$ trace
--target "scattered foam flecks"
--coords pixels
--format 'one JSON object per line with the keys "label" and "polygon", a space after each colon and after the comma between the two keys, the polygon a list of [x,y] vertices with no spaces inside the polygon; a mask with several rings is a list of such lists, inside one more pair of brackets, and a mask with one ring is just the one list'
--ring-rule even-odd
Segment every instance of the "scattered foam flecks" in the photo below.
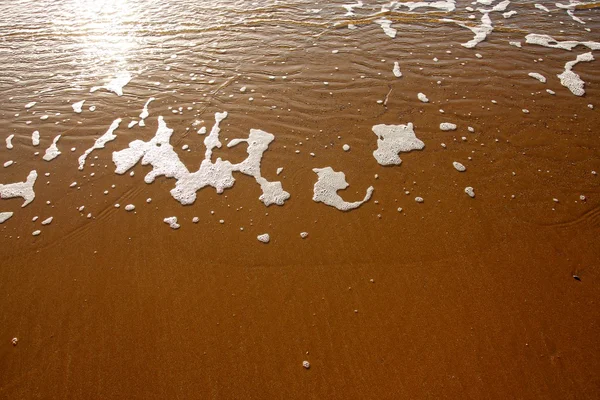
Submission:
{"label": "scattered foam flecks", "polygon": [[409,152],[415,150],[420,150],[424,148],[424,143],[415,136],[412,122],[407,125],[389,125],[381,124],[373,126],[372,129],[378,138],[377,143],[378,148],[373,153],[374,157],[380,165],[400,165],[402,161],[399,156],[399,152]]}
{"label": "scattered foam flecks", "polygon": [[61,154],[57,147],[57,143],[61,136],[62,135],[57,135],[54,139],[51,145],[47,148],[43,157],[43,160],[50,162]]}
{"label": "scattered foam flecks", "polygon": [[102,136],[97,139],[92,147],[88,149],[80,156],[78,160],[79,166],[79,170],[83,170],[88,155],[92,153],[96,149],[101,149],[105,147],[105,144],[113,140],[117,137],[113,132],[118,128],[121,121],[119,117],[118,119],[114,120],[107,131]]}
{"label": "scattered foam flecks", "polygon": [[399,2],[393,1],[388,5],[382,7],[382,11],[398,11],[402,7],[406,7],[410,12],[418,8],[433,8],[442,11],[451,12],[455,10],[455,0],[442,0],[440,1],[431,1],[409,2]]}
{"label": "scattered foam flecks", "polygon": [[373,185],[369,187],[363,200],[354,202],[345,202],[337,193],[337,191],[345,189],[349,186],[345,179],[345,173],[335,171],[330,167],[326,167],[324,168],[314,168],[313,171],[317,174],[318,179],[314,186],[313,193],[313,200],[316,202],[321,202],[325,204],[336,208],[342,211],[348,211],[357,208],[370,199],[374,190]]}
{"label": "scattered foam flecks", "polygon": [[582,62],[590,62],[594,60],[592,52],[588,52],[577,56],[576,60],[571,61],[566,63],[564,72],[556,76],[560,79],[562,85],[568,88],[574,95],[579,96],[585,95],[584,82],[579,76],[579,75],[573,72],[572,69],[577,63]]}
{"label": "scattered foam flecks", "polygon": [[585,24],[585,22],[579,18],[574,15],[574,11],[578,5],[586,4],[587,3],[583,3],[572,0],[570,0],[571,2],[572,3],[568,4],[555,3],[556,7],[567,10],[567,14],[575,21],[581,24]]}
{"label": "scattered foam flecks", "polygon": [[132,77],[130,73],[126,71],[122,71],[117,73],[115,77],[111,81],[106,84],[102,86],[96,86],[91,88],[89,92],[94,92],[100,89],[104,89],[111,92],[115,93],[119,96],[123,96],[123,87],[127,85],[131,81]]}
{"label": "scattered foam flecks", "polygon": [[35,197],[35,193],[33,189],[35,182],[37,178],[37,170],[32,170],[29,174],[25,182],[19,182],[8,184],[0,184],[0,199],[5,199],[19,197],[23,198],[24,202],[21,207],[25,207],[26,206],[33,201]]}
{"label": "scattered foam flecks", "polygon": [[376,23],[381,26],[381,27],[386,35],[392,38],[396,38],[397,30],[391,27],[392,21],[384,17],[383,17],[374,21],[374,23]]}
{"label": "scattered foam flecks", "polygon": [[73,111],[77,113],[81,113],[82,111],[83,104],[85,103],[85,100],[82,100],[78,102],[72,104]]}
{"label": "scattered foam flecks", "polygon": [[149,115],[148,106],[150,103],[151,102],[155,100],[155,98],[154,97],[150,97],[146,102],[143,108],[143,110],[140,114],[139,116],[140,120],[139,122],[139,126],[144,127],[145,125],[145,120]]}
{"label": "scattered foam flecks", "polygon": [[222,120],[227,117],[227,112],[215,114],[215,123],[211,131],[204,141],[206,147],[205,158],[196,172],[189,172],[186,166],[182,163],[169,141],[174,130],[167,127],[162,116],[157,119],[159,124],[155,137],[147,142],[136,140],[130,143],[129,148],[113,153],[113,161],[116,166],[116,173],[123,174],[131,168],[141,160],[143,165],[152,164],[153,168],[144,179],[146,183],[152,183],[156,177],[163,176],[177,179],[175,187],[171,191],[171,195],[183,205],[193,204],[196,199],[196,192],[207,186],[213,186],[219,194],[226,189],[232,187],[235,181],[232,172],[240,172],[254,177],[261,187],[263,192],[259,199],[267,206],[271,204],[283,205],[290,195],[282,189],[281,182],[270,182],[261,176],[260,165],[263,154],[274,139],[273,135],[264,131],[255,129],[250,129],[250,136],[246,139],[233,139],[228,144],[228,148],[243,142],[248,143],[247,153],[248,157],[237,165],[217,157],[215,163],[211,160],[213,149],[222,147],[219,138],[220,129],[219,125]]}

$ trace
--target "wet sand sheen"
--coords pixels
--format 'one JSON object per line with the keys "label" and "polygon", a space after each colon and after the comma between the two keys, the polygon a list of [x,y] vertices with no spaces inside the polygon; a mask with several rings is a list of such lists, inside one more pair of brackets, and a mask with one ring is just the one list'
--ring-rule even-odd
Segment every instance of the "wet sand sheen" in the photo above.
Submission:
{"label": "wet sand sheen", "polygon": [[[78,8],[74,26],[63,25],[74,6],[68,2],[40,2],[21,14],[25,1],[9,5],[0,25],[10,31],[0,77],[0,124],[4,126],[0,161],[15,161],[2,170],[0,184],[22,182],[35,170],[35,200],[22,208],[23,198],[1,199],[0,212],[14,212],[0,227],[0,293],[0,398],[350,398],[373,399],[420,398],[596,398],[600,395],[597,332],[600,213],[597,114],[600,74],[595,61],[577,63],[571,69],[583,79],[585,96],[575,96],[557,77],[581,54],[598,51],[581,45],[570,51],[526,42],[528,33],[547,34],[561,43],[598,41],[598,9],[577,6],[575,13],[585,24],[548,2],[549,14],[531,4],[510,3],[505,10],[480,13],[501,3],[456,3],[455,10],[393,8],[388,2],[201,3],[184,1],[176,5],[140,1]],[[249,137],[252,128],[274,136],[259,162],[261,179],[280,183],[290,198],[265,208],[258,176],[231,171],[235,183],[218,195],[212,186],[197,191],[194,203],[183,207],[171,193],[178,180],[159,176],[149,185],[143,179],[154,167],[139,163],[117,175],[113,155],[137,140],[149,143],[158,131],[160,115],[173,132],[169,142],[184,169],[196,172],[206,154],[216,113],[228,112],[209,159],[239,164],[250,156],[250,143],[226,144]],[[348,204],[358,204],[372,185],[374,192],[361,207],[346,212],[313,200],[319,170],[342,171],[349,187],[336,193]],[[473,32],[443,18],[477,26],[488,13],[494,28],[474,49],[460,45],[473,39]],[[415,134],[413,148],[390,144],[381,129],[395,125],[402,136],[409,125]],[[48,162],[41,159],[54,141],[60,154]],[[382,166],[375,155],[383,152],[391,165]],[[162,220],[176,215],[178,230]],[[377,19],[392,21],[386,33]],[[457,124],[455,130],[440,130],[443,123]],[[39,131],[39,147],[32,142],[32,132]],[[256,239],[268,232],[268,244]],[[475,198],[464,193],[472,186]]]}

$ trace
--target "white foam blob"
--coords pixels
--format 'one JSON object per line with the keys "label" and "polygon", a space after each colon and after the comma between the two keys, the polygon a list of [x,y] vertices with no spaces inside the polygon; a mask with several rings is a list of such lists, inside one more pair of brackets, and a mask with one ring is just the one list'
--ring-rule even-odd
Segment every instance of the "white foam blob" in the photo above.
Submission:
{"label": "white foam blob", "polygon": [[78,102],[72,104],[73,111],[76,113],[81,113],[82,111],[83,104],[85,103],[85,100],[82,100]]}
{"label": "white foam blob", "polygon": [[145,122],[144,121],[149,115],[148,106],[150,103],[151,102],[155,100],[155,98],[154,97],[150,97],[146,102],[144,106],[142,111],[139,116],[140,120],[139,122],[139,126],[143,127],[145,126]]}
{"label": "white foam blob", "polygon": [[21,207],[25,207],[26,206],[33,201],[35,197],[35,193],[33,189],[35,182],[37,178],[37,171],[32,170],[29,174],[25,182],[20,182],[8,184],[0,184],[0,199],[5,199],[19,197],[23,198],[24,202]]}
{"label": "white foam blob", "polygon": [[584,82],[579,76],[579,75],[573,72],[572,69],[577,63],[582,62],[590,62],[594,60],[592,52],[588,52],[577,56],[576,60],[572,61],[566,63],[564,72],[556,76],[560,79],[561,84],[569,89],[574,95],[579,96],[585,95]]}
{"label": "white foam blob", "polygon": [[348,152],[350,150],[350,146],[348,144],[344,144],[342,147],[343,151]]}
{"label": "white foam blob", "polygon": [[6,139],[6,148],[9,149],[13,149],[12,139],[13,139],[15,135],[14,134],[10,134]]}
{"label": "white foam blob", "polygon": [[526,43],[538,45],[551,48],[559,48],[565,50],[571,50],[577,46],[580,45],[587,47],[592,50],[600,50],[600,42],[586,41],[557,41],[552,37],[548,35],[536,34],[529,34],[525,36]]}
{"label": "white foam blob", "polygon": [[132,77],[130,73],[126,71],[121,71],[116,74],[115,78],[114,78],[106,84],[102,86],[98,86],[90,88],[90,92],[94,92],[100,89],[104,89],[111,92],[115,93],[119,96],[123,96],[123,87],[127,85],[131,81]]}
{"label": "white foam blob", "polygon": [[308,237],[308,232],[301,232],[300,235],[301,238],[304,239]]}
{"label": "white foam blob", "polygon": [[509,18],[517,14],[517,11],[511,10],[513,11],[506,12],[502,14],[505,19]]}
{"label": "white foam blob", "polygon": [[546,77],[541,74],[533,72],[527,74],[531,77],[538,80],[543,83],[546,83]]}
{"label": "white foam blob", "polygon": [[522,46],[521,42],[517,41],[509,41],[509,44],[516,47],[521,48],[522,48]]}
{"label": "white foam blob", "polygon": [[48,225],[53,221],[53,217],[50,217],[46,219],[41,222],[42,225]]}
{"label": "white foam blob", "polygon": [[30,109],[31,108],[37,104],[38,103],[34,101],[34,102],[27,103],[25,106],[26,109]]}
{"label": "white foam blob", "polygon": [[168,217],[163,220],[166,223],[172,228],[170,229],[179,229],[180,227],[180,226],[177,222],[177,217],[175,216],[171,216],[173,217]]}
{"label": "white foam blob", "polygon": [[475,193],[473,188],[471,187],[466,187],[464,190],[464,191],[469,197],[473,198],[475,197]]}
{"label": "white foam blob", "polygon": [[207,186],[213,186],[219,194],[226,189],[232,187],[235,181],[232,172],[239,172],[254,177],[264,193],[258,198],[267,206],[273,204],[282,205],[291,196],[282,189],[282,182],[270,182],[261,176],[260,167],[263,154],[274,139],[272,134],[256,129],[251,129],[248,139],[232,139],[226,147],[232,147],[242,142],[248,143],[247,151],[248,157],[237,165],[218,157],[213,164],[212,157],[213,149],[222,147],[219,138],[220,129],[219,124],[228,114],[224,112],[215,114],[215,123],[210,133],[205,137],[204,142],[206,147],[205,158],[196,172],[189,172],[169,142],[173,130],[168,128],[162,117],[158,118],[159,125],[155,137],[146,143],[140,140],[131,142],[129,148],[113,153],[113,161],[116,166],[116,174],[123,174],[131,168],[141,160],[143,165],[152,165],[153,169],[145,177],[145,183],[152,183],[156,177],[163,176],[177,180],[175,188],[171,190],[171,195],[183,205],[193,204],[196,199],[196,192]]}
{"label": "white foam blob", "polygon": [[283,169],[283,167],[278,167],[276,171],[276,174],[279,175],[282,173]]}
{"label": "white foam blob", "polygon": [[345,179],[345,174],[342,172],[336,172],[330,167],[323,168],[314,168],[313,171],[317,174],[318,179],[313,188],[313,201],[317,202],[321,202],[325,204],[336,208],[342,211],[348,211],[357,208],[370,199],[374,190],[373,185],[369,187],[363,200],[354,202],[345,202],[337,193],[337,191],[345,189],[349,186]]}
{"label": "white foam blob", "polygon": [[402,73],[400,70],[399,62],[394,62],[394,66],[392,71],[395,77],[399,78],[402,77]]}
{"label": "white foam blob", "polygon": [[57,135],[54,139],[51,145],[47,148],[43,157],[43,160],[50,162],[61,154],[57,147],[57,143],[61,136],[62,135]]}
{"label": "white foam blob", "polygon": [[424,103],[428,103],[429,101],[429,100],[426,95],[422,93],[418,93],[417,96],[417,97],[420,101]]}
{"label": "white foam blob", "polygon": [[41,234],[41,231],[39,230],[37,230],[33,232],[32,233],[33,236],[37,236]]}
{"label": "white foam blob", "polygon": [[135,205],[131,204],[129,204],[125,206],[125,210],[129,212],[135,210]]}
{"label": "white foam blob", "polygon": [[14,164],[14,161],[12,160],[8,160],[10,161],[6,161],[3,165],[4,168],[6,168]]}
{"label": "white foam blob", "polygon": [[466,171],[466,167],[462,164],[458,162],[453,162],[453,165],[456,170],[460,172],[462,172]]}
{"label": "white foam blob", "polygon": [[261,234],[257,236],[257,240],[265,244],[270,242],[270,235],[267,233],[263,234]]}
{"label": "white foam blob", "polygon": [[392,38],[396,38],[397,30],[391,27],[392,21],[384,17],[383,17],[373,21],[375,23],[379,25],[380,25],[386,35]]}
{"label": "white foam blob", "polygon": [[440,130],[445,131],[453,131],[457,129],[457,125],[452,123],[446,122],[440,124]]}
{"label": "white foam blob", "polygon": [[113,141],[117,136],[113,133],[119,126],[121,119],[119,118],[114,120],[107,131],[100,137],[96,140],[93,146],[88,149],[80,156],[78,160],[79,166],[78,170],[83,170],[86,162],[87,157],[96,149],[103,149],[108,142]]}
{"label": "white foam blob", "polygon": [[548,8],[541,4],[536,3],[536,4],[533,6],[537,9],[541,10],[545,12],[550,12],[550,10]]}
{"label": "white foam blob", "polygon": [[373,126],[372,130],[377,136],[377,148],[373,153],[374,157],[380,165],[400,165],[402,161],[399,156],[399,152],[409,152],[415,150],[420,150],[424,148],[424,143],[416,137],[412,122],[407,125],[389,125],[381,124]]}
{"label": "white foam blob", "polygon": [[12,212],[0,212],[0,224],[2,224],[12,217],[14,213]]}
{"label": "white foam blob", "polygon": [[34,146],[38,146],[40,142],[40,134],[37,130],[33,132],[31,138],[33,147]]}

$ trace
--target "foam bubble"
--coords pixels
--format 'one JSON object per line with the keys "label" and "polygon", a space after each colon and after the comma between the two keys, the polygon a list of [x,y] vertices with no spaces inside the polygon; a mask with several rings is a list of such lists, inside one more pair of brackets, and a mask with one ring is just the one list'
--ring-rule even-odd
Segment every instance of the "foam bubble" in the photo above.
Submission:
{"label": "foam bubble", "polygon": [[48,225],[53,221],[53,217],[50,217],[46,219],[41,222],[42,225]]}
{"label": "foam bubble", "polygon": [[546,83],[546,77],[541,74],[533,72],[529,73],[528,72],[528,77],[529,76],[538,80],[543,83]]}
{"label": "foam bubble", "polygon": [[398,78],[402,77],[402,73],[400,70],[399,62],[394,62],[393,72],[394,76]]}
{"label": "foam bubble", "polygon": [[424,143],[416,137],[412,122],[407,125],[389,125],[381,124],[373,126],[372,131],[378,136],[377,144],[378,148],[372,154],[380,165],[400,165],[402,161],[399,156],[399,152],[409,152],[413,150],[420,150],[424,148]]}
{"label": "foam bubble", "polygon": [[267,233],[263,234],[261,234],[257,236],[257,240],[265,244],[270,242],[270,235]]}
{"label": "foam bubble", "polygon": [[14,161],[12,160],[8,160],[10,161],[6,161],[3,165],[4,168],[6,168],[14,164]]}
{"label": "foam bubble", "polygon": [[462,172],[466,171],[466,167],[462,164],[461,163],[455,161],[453,164],[454,167],[457,171]]}
{"label": "foam bubble", "polygon": [[12,212],[0,212],[0,224],[2,224],[12,217],[14,213]]}
{"label": "foam bubble", "polygon": [[82,111],[83,104],[85,103],[85,100],[82,100],[78,102],[72,104],[72,109],[73,107],[74,112],[79,113],[83,112]]}
{"label": "foam bubble", "polygon": [[26,109],[30,109],[31,108],[37,104],[37,102],[33,101],[34,102],[27,103],[25,106]]}
{"label": "foam bubble", "polygon": [[338,210],[345,211],[356,209],[371,198],[374,189],[371,185],[368,189],[363,201],[349,202],[344,201],[337,193],[337,191],[345,189],[349,186],[345,179],[345,174],[342,172],[336,172],[330,167],[326,167],[324,168],[314,168],[313,171],[317,174],[318,179],[314,186],[313,193],[313,201],[317,202],[321,202],[327,205],[337,208]]}
{"label": "foam bubble", "polygon": [[440,130],[445,131],[453,131],[457,129],[457,125],[452,123],[446,122],[440,124]]}
{"label": "foam bubble", "polygon": [[111,92],[115,93],[119,96],[123,96],[123,87],[127,85],[131,81],[132,77],[130,73],[126,71],[122,71],[117,73],[115,77],[111,81],[106,84],[102,86],[98,86],[90,88],[90,92],[94,92],[100,89],[104,89]]}
{"label": "foam bubble", "polygon": [[40,134],[37,130],[33,132],[31,138],[33,147],[34,146],[38,146],[40,142]]}
{"label": "foam bubble", "polygon": [[301,232],[300,235],[301,238],[304,239],[308,237],[308,232]]}
{"label": "foam bubble", "polygon": [[343,151],[348,152],[350,150],[350,146],[348,144],[344,144],[342,147]]}
{"label": "foam bubble", "polygon": [[35,182],[37,178],[37,171],[32,170],[29,174],[25,182],[20,182],[9,184],[0,184],[0,199],[5,199],[19,197],[23,198],[24,202],[21,207],[25,207],[26,206],[33,201],[35,197],[35,193],[33,189]]}
{"label": "foam bubble", "polygon": [[15,135],[14,134],[10,134],[6,139],[6,148],[9,149],[13,149],[12,139],[13,139]]}
{"label": "foam bubble", "polygon": [[429,100],[426,95],[422,93],[418,93],[417,96],[417,97],[420,101],[424,103],[428,103],[429,101]]}
{"label": "foam bubble", "polygon": [[572,61],[566,63],[564,72],[556,76],[560,79],[562,85],[568,88],[574,95],[579,96],[583,96],[585,93],[584,86],[584,82],[579,76],[579,75],[573,72],[572,69],[577,63],[582,62],[590,62],[594,60],[592,52],[588,52],[577,56],[576,60]]}
{"label": "foam bubble", "polygon": [[168,217],[163,220],[166,223],[172,228],[170,229],[179,229],[180,227],[180,226],[177,222],[177,217],[175,216],[171,216],[173,217]]}
{"label": "foam bubble", "polygon": [[61,136],[62,135],[57,135],[54,139],[51,145],[47,148],[43,157],[43,160],[50,162],[61,154],[57,147],[57,143]]}
{"label": "foam bubble", "polygon": [[125,206],[125,210],[129,212],[135,210],[135,205],[131,204],[129,204]]}
{"label": "foam bubble", "polygon": [[41,231],[39,230],[37,230],[33,232],[32,233],[33,236],[37,236],[41,234]]}
{"label": "foam bubble", "polygon": [[79,166],[79,170],[83,170],[86,162],[87,157],[96,149],[100,149],[104,148],[107,143],[113,140],[117,137],[113,132],[118,128],[121,121],[119,117],[118,119],[114,120],[107,131],[100,137],[96,140],[93,146],[88,149],[80,156],[78,160]]}
{"label": "foam bubble", "polygon": [[464,191],[469,197],[473,198],[475,197],[475,193],[473,188],[471,187],[466,187],[464,190]]}

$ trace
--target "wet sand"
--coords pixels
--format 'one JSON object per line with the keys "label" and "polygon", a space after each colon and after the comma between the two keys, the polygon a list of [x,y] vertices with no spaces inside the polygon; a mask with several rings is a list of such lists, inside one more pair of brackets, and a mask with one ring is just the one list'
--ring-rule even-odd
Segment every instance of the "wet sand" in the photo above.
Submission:
{"label": "wet sand", "polygon": [[[0,162],[16,161],[0,171],[0,184],[24,181],[30,170],[38,170],[34,202],[21,209],[22,199],[1,199],[0,210],[15,213],[0,229],[0,398],[120,399],[269,399],[276,398],[347,399],[450,398],[592,399],[600,397],[598,329],[600,202],[598,139],[600,82],[598,61],[578,63],[573,69],[585,83],[585,97],[574,96],[557,78],[566,63],[591,50],[581,46],[569,51],[524,43],[528,33],[549,34],[558,40],[599,41],[597,6],[576,10],[585,26],[548,2],[549,14],[534,8],[533,3],[509,5],[519,13],[510,18],[491,12],[495,30],[473,49],[460,46],[474,36],[468,29],[438,20],[449,17],[469,23],[467,7],[493,7],[458,2],[454,12],[382,12],[382,1],[354,9],[355,16],[345,16],[344,3],[186,4],[171,5],[138,1],[96,19],[80,10],[67,25],[70,2],[40,3],[19,15],[26,2],[9,5],[0,27],[11,27],[0,55]],[[261,189],[253,177],[234,172],[235,184],[220,195],[210,186],[199,191],[193,205],[183,206],[169,194],[176,180],[162,177],[147,185],[143,178],[153,167],[136,164],[133,174],[116,175],[112,155],[137,139],[148,141],[155,135],[160,115],[174,132],[170,142],[189,171],[196,171],[205,154],[204,137],[195,132],[201,125],[211,130],[216,112],[230,113],[221,124],[222,147],[212,154],[237,164],[247,156],[245,143],[228,149],[228,140],[248,137],[250,129],[261,129],[276,136],[262,157],[261,176],[281,183],[291,197],[281,206],[260,203]],[[402,165],[382,167],[372,155],[378,144],[373,125],[411,123],[425,149],[400,154]],[[349,188],[338,193],[348,202],[362,200],[368,186],[375,187],[372,199],[353,211],[343,212],[312,200],[316,169],[328,166],[345,173]],[[78,171],[78,159],[118,117],[123,119],[113,140],[91,154],[83,171]],[[120,96],[104,90],[89,93],[125,69],[133,75]],[[152,96],[145,127],[126,128]],[[49,162],[40,159],[58,133],[60,156]],[[374,20],[384,15],[398,34],[391,39]],[[173,231],[162,219],[176,215],[181,228]],[[456,131],[440,131],[443,121],[457,124]],[[40,131],[40,146],[30,144],[33,130]],[[546,84],[526,75],[532,71],[546,76]],[[268,245],[256,240],[264,232],[271,236]],[[86,99],[79,115],[71,104]],[[402,78],[393,75],[394,62],[399,62]],[[459,173],[452,165],[456,160],[467,168]],[[12,150],[3,143],[13,133]],[[473,186],[474,199],[463,191]],[[421,91],[430,103],[417,100]],[[522,41],[522,49],[507,42]]]}

